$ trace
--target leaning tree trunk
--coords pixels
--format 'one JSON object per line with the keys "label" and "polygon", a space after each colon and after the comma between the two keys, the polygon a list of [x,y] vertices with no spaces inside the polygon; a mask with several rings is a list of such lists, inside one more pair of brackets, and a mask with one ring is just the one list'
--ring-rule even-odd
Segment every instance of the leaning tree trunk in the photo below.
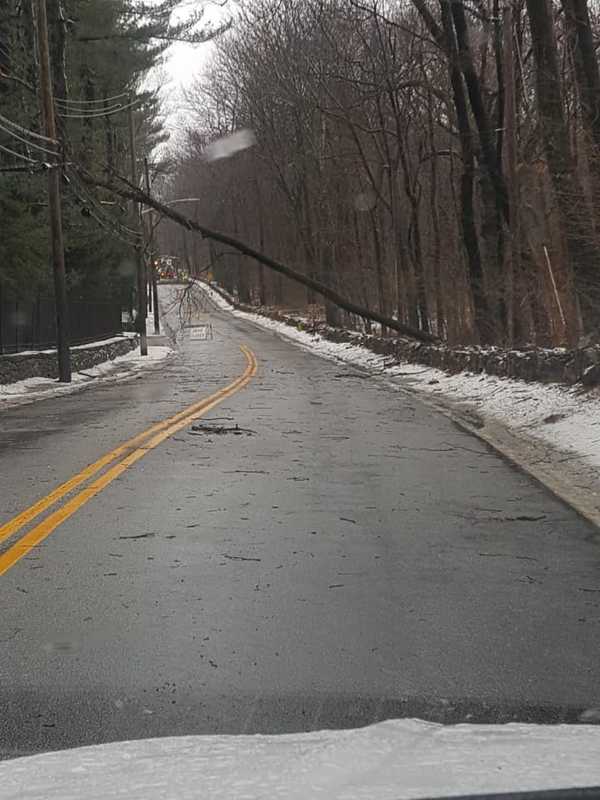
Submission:
{"label": "leaning tree trunk", "polygon": [[[133,185],[128,179],[118,176],[111,181],[102,180],[79,168],[78,172],[84,183],[100,188],[104,188],[126,199],[143,203],[148,207],[158,211],[165,217],[172,220],[188,231],[195,231],[205,238],[227,246],[243,256],[247,256],[263,264],[273,271],[290,279],[310,289],[325,299],[331,301],[350,314],[379,323],[384,328],[389,328],[401,334],[423,342],[432,342],[439,341],[433,335],[400,322],[400,321],[360,306],[339,294],[333,289],[310,276],[302,273],[286,264],[259,251],[236,238],[209,228],[179,213],[171,206],[165,205]],[[121,185],[115,184],[114,179],[118,179]]]}
{"label": "leaning tree trunk", "polygon": [[594,145],[600,149],[600,69],[598,63],[595,44],[589,14],[587,0],[562,0],[562,5],[565,15],[570,42],[574,56],[575,70],[583,114],[593,138]]}

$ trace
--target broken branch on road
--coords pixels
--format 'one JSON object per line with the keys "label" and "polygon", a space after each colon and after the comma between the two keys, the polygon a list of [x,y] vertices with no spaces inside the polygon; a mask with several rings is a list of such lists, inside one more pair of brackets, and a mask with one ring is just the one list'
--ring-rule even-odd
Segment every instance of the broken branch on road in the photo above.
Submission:
{"label": "broken branch on road", "polygon": [[227,554],[222,554],[222,558],[223,557],[229,560],[241,561],[245,561],[260,562],[261,560],[260,558],[248,557],[231,555]]}
{"label": "broken branch on road", "polygon": [[231,426],[223,426],[208,424],[196,424],[191,426],[190,434],[200,433],[203,434],[212,434],[221,435],[230,434],[239,436],[245,434],[249,436],[253,435],[257,432],[250,429],[240,428],[239,425]]}

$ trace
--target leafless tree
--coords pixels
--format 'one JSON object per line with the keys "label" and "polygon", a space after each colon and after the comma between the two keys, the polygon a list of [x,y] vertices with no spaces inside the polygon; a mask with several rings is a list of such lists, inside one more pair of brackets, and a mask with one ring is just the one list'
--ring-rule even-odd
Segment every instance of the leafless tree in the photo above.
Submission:
{"label": "leafless tree", "polygon": [[[600,199],[600,76],[596,55],[598,22],[587,0],[281,0],[245,1],[230,32],[219,40],[213,61],[188,94],[193,116],[171,192],[200,197],[196,217],[277,257],[357,303],[453,342],[493,344],[563,344],[595,332],[598,303],[598,226],[593,216]],[[199,246],[165,227],[164,239],[194,266],[211,264],[213,276],[246,302],[302,308],[315,306],[315,295],[216,244]],[[245,127],[255,131],[257,146],[226,160],[207,162],[202,155],[207,142]],[[366,324],[326,302],[322,310],[330,322],[352,326]]]}

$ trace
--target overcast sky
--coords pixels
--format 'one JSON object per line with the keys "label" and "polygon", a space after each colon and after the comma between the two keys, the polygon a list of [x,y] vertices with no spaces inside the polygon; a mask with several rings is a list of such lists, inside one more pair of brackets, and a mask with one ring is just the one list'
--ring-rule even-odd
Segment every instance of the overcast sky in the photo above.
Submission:
{"label": "overcast sky", "polygon": [[[200,71],[210,56],[214,44],[210,42],[200,45],[188,45],[184,43],[177,43],[170,48],[167,66],[169,76],[175,85],[189,85],[193,79]],[[202,26],[217,27],[231,17],[233,2],[227,2],[222,6],[208,0],[184,0],[178,14],[174,15],[174,21],[181,19],[203,5],[204,9]]]}
{"label": "overcast sky", "polygon": [[[210,59],[214,46],[212,42],[201,44],[191,45],[183,43],[177,43],[172,45],[167,52],[164,63],[152,78],[150,82],[155,83],[160,87],[167,127],[173,136],[175,136],[185,113],[183,109],[183,91],[190,86]],[[204,18],[207,24],[215,26],[228,17],[229,13],[228,8],[221,8],[211,3],[207,3]],[[192,8],[196,4],[194,0],[187,4],[187,8]],[[180,13],[185,13],[186,5]]]}
{"label": "overcast sky", "polygon": [[188,87],[209,59],[213,44],[208,42],[204,44],[194,45],[178,43],[171,46],[168,58],[165,67],[167,71],[172,88]]}

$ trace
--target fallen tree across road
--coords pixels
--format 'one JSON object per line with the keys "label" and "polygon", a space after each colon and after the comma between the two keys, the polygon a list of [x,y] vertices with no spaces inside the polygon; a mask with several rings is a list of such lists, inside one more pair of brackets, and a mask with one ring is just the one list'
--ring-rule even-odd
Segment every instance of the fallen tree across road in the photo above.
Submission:
{"label": "fallen tree across road", "polygon": [[187,217],[138,188],[121,176],[115,176],[119,184],[97,178],[85,170],[78,168],[77,172],[82,180],[89,185],[103,188],[125,198],[152,208],[188,230],[199,233],[202,237],[224,244],[257,261],[272,270],[308,288],[340,308],[359,317],[378,323],[405,336],[424,342],[433,342],[438,341],[435,336],[375,311],[360,306],[345,298],[329,287],[309,276],[305,275],[291,267],[264,254],[243,242],[226,234],[211,229]]}

